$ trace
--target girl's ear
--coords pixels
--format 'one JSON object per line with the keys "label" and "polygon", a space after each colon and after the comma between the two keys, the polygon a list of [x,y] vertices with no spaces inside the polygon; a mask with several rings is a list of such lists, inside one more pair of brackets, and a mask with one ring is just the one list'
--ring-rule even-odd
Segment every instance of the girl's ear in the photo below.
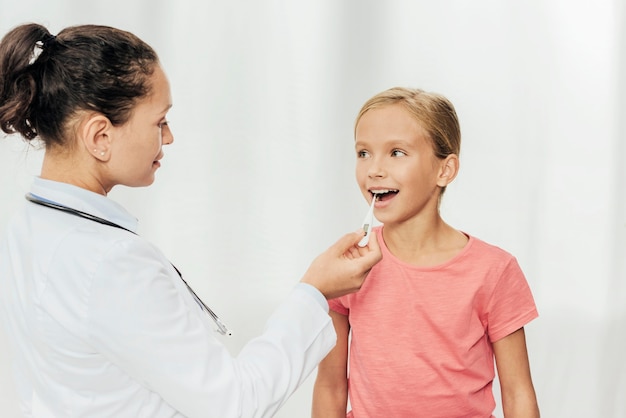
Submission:
{"label": "girl's ear", "polygon": [[112,125],[108,118],[101,114],[93,113],[87,117],[80,126],[80,138],[88,153],[98,160],[104,162],[108,161],[110,157],[111,142],[112,138]]}
{"label": "girl's ear", "polygon": [[457,175],[459,170],[459,157],[455,154],[449,154],[445,159],[441,160],[439,173],[438,178],[437,185],[441,187],[445,187],[452,182]]}

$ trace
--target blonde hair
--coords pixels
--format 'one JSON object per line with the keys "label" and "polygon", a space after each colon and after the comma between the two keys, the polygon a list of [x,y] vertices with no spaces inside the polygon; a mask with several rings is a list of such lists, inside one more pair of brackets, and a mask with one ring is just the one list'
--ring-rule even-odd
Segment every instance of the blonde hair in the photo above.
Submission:
{"label": "blonde hair", "polygon": [[370,110],[394,104],[400,104],[412,115],[427,133],[432,143],[434,153],[437,158],[444,159],[451,154],[459,155],[460,151],[461,137],[459,122],[454,106],[446,97],[436,93],[427,92],[423,90],[400,87],[395,87],[377,94],[368,100],[362,107],[356,119],[354,127],[356,134],[356,128],[363,115]]}

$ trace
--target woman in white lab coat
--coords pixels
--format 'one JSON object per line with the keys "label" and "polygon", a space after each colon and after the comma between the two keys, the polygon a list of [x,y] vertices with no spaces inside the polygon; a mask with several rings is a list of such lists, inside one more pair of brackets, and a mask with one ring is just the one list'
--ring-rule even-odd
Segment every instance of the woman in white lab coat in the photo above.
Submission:
{"label": "woman in white lab coat", "polygon": [[20,133],[26,140],[41,139],[46,148],[41,174],[35,178],[24,205],[8,225],[0,246],[0,317],[11,342],[21,408],[27,417],[271,417],[335,344],[335,335],[325,299],[357,291],[370,268],[382,257],[375,239],[364,249],[356,245],[363,234],[349,233],[315,260],[292,292],[268,320],[266,332],[249,342],[234,359],[213,334],[216,326],[222,333],[229,331],[196,296],[162,252],[136,234],[137,220],[106,195],[115,185],[144,186],[151,184],[163,156],[162,146],[174,141],[165,117],[172,104],[169,84],[154,49],[130,33],[108,27],[88,25],[65,28],[55,37],[42,25],[26,24],[11,30],[0,42],[0,126],[5,133]]}

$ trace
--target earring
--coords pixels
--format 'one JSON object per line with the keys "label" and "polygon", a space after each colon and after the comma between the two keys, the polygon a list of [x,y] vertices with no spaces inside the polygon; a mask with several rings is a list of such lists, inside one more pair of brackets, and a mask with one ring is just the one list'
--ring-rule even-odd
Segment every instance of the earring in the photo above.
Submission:
{"label": "earring", "polygon": [[104,150],[103,152],[102,150],[100,153],[100,156],[104,156],[105,154]]}

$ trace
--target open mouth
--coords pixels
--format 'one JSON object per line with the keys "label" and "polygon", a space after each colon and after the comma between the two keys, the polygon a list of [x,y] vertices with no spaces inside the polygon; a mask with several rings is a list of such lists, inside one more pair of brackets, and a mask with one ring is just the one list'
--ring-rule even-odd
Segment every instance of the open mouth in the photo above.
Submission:
{"label": "open mouth", "polygon": [[382,201],[390,199],[394,197],[399,191],[400,190],[394,189],[379,189],[381,190],[376,190],[374,191],[370,190],[370,192],[378,201]]}

